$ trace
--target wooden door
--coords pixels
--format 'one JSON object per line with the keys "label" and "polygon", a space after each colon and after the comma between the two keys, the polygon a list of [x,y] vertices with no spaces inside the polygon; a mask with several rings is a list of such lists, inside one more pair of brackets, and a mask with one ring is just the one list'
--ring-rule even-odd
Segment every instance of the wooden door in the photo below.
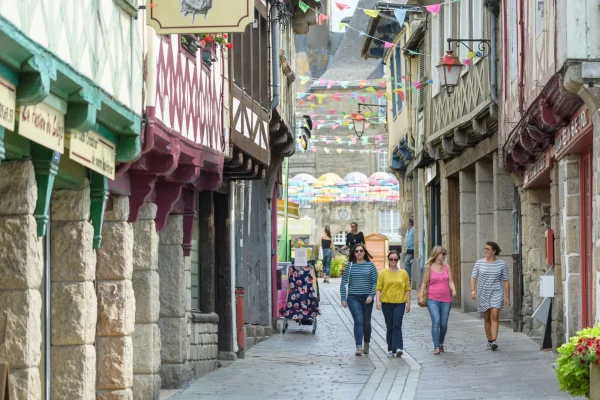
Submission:
{"label": "wooden door", "polygon": [[584,328],[592,326],[594,322],[593,309],[593,285],[592,242],[592,178],[593,176],[591,158],[591,149],[581,154],[580,163],[580,199],[581,205],[580,218],[581,222],[580,227],[581,248],[582,286],[582,327]]}
{"label": "wooden door", "polygon": [[457,291],[457,295],[452,304],[461,305],[461,262],[460,239],[460,206],[459,183],[459,179],[449,178],[447,180],[448,189],[449,221],[449,231],[448,246],[449,258],[448,262],[451,267],[453,280]]}

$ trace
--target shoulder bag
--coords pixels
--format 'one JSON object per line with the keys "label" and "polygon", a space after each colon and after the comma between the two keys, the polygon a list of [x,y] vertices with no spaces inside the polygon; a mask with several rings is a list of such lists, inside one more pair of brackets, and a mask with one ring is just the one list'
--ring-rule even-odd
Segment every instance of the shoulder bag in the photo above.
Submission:
{"label": "shoulder bag", "polygon": [[426,307],[427,305],[428,293],[428,289],[430,277],[431,267],[427,266],[425,270],[423,279],[424,279],[425,284],[419,292],[418,297],[418,305],[421,307]]}

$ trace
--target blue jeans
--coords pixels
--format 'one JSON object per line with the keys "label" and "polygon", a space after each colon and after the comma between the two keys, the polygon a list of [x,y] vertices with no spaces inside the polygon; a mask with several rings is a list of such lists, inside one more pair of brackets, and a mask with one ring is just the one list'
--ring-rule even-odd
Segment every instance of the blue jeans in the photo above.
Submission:
{"label": "blue jeans", "polygon": [[364,337],[364,343],[370,343],[371,329],[371,317],[374,301],[366,305],[366,301],[369,295],[361,295],[349,294],[347,298],[347,303],[353,318],[354,324],[354,334],[356,346],[362,346],[363,342],[363,335]]}
{"label": "blue jeans", "polygon": [[331,263],[333,255],[332,249],[328,248],[330,249],[323,249],[323,275],[329,277],[330,275],[330,271]]}
{"label": "blue jeans", "polygon": [[411,286],[412,286],[412,282],[411,277],[412,279],[411,273],[412,275],[412,269],[411,260],[415,259],[414,258],[414,254],[407,254],[409,253],[405,254],[405,255],[403,263],[404,263],[404,267],[409,277],[409,281],[411,282]]}
{"label": "blue jeans", "polygon": [[382,303],[382,310],[384,315],[386,326],[386,338],[388,349],[388,351],[395,351],[399,349],[403,349],[402,324],[406,303]]}
{"label": "blue jeans", "polygon": [[440,302],[435,300],[427,299],[427,306],[432,322],[432,337],[434,344],[434,349],[439,348],[440,344],[444,343],[445,336],[447,331],[449,315],[451,307],[451,302]]}

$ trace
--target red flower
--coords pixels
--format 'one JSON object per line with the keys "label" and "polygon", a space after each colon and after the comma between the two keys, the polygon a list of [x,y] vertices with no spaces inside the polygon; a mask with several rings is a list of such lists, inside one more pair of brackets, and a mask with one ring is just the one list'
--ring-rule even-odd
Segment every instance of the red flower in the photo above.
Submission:
{"label": "red flower", "polygon": [[597,358],[594,362],[594,364],[598,365],[600,362],[599,358],[598,360]]}
{"label": "red flower", "polygon": [[200,43],[203,47],[204,46],[206,45],[206,41],[205,40],[201,40]]}
{"label": "red flower", "polygon": [[221,35],[223,36],[222,37],[225,39],[229,38],[227,37],[229,36],[225,33]]}
{"label": "red flower", "polygon": [[209,35],[207,35],[205,39],[207,42],[211,42],[213,40],[211,36]]}
{"label": "red flower", "polygon": [[229,49],[232,49],[233,47],[233,43],[227,43],[226,47]]}

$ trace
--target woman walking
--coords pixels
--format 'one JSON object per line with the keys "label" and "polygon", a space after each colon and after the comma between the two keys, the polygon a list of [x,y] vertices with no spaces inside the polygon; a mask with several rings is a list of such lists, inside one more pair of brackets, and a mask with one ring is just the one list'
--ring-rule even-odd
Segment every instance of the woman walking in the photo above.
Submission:
{"label": "woman walking", "polygon": [[[349,307],[354,323],[354,334],[356,346],[355,356],[359,356],[369,353],[369,347],[371,332],[371,317],[378,275],[376,267],[370,260],[372,257],[363,244],[356,244],[351,250],[348,263],[345,268],[340,286],[341,300],[342,307]],[[363,335],[364,337],[364,349],[363,346]]]}
{"label": "woman walking", "polygon": [[451,269],[449,265],[444,262],[447,254],[446,249],[441,246],[435,246],[432,250],[426,265],[424,276],[419,295],[420,303],[427,290],[426,303],[432,322],[432,336],[434,347],[434,355],[440,355],[444,350],[444,342],[447,331],[452,299],[456,296],[456,289],[452,277]]}
{"label": "woman walking", "polygon": [[411,288],[408,273],[403,269],[399,268],[399,261],[400,257],[397,251],[393,250],[388,253],[389,268],[382,271],[379,275],[376,288],[376,306],[378,310],[383,310],[386,327],[386,338],[388,349],[388,357],[396,356],[401,357],[404,351],[403,348],[402,324],[404,313],[410,313],[410,292]]}
{"label": "woman walking", "polygon": [[329,283],[330,269],[333,253],[334,247],[330,230],[329,226],[326,226],[325,229],[324,234],[321,235],[321,244],[323,259],[323,267],[324,283]]}
{"label": "woman walking", "polygon": [[[478,260],[475,264],[470,281],[471,295],[472,299],[477,299],[478,312],[484,312],[484,327],[488,342],[486,349],[495,351],[498,348],[497,339],[499,324],[499,313],[503,308],[503,304],[506,308],[510,307],[510,286],[509,281],[508,268],[505,262],[496,258],[501,251],[497,243],[488,240],[485,245],[484,250],[485,258]],[[477,286],[477,292],[475,289],[475,283]]]}

